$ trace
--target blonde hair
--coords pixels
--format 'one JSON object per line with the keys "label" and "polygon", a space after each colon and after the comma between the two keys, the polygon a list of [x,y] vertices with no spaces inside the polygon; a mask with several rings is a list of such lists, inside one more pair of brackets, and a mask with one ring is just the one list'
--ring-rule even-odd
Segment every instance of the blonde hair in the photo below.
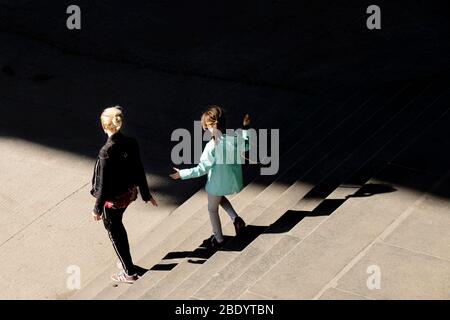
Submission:
{"label": "blonde hair", "polygon": [[201,117],[201,122],[204,129],[205,129],[209,126],[212,126],[221,131],[224,131],[226,128],[226,121],[225,110],[217,105],[213,105],[208,108],[208,110],[203,113]]}
{"label": "blonde hair", "polygon": [[115,133],[119,131],[122,127],[123,126],[124,118],[122,111],[122,109],[119,105],[114,107],[105,108],[100,117],[103,128],[108,131],[114,134]]}

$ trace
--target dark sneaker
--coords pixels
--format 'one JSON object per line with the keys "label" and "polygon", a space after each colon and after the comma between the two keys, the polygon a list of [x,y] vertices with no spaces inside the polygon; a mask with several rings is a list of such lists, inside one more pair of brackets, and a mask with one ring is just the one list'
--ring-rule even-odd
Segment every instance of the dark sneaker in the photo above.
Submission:
{"label": "dark sneaker", "polygon": [[113,274],[111,277],[111,281],[112,280],[115,282],[130,283],[134,283],[138,278],[137,274],[132,275],[130,276],[126,274],[126,273],[122,271],[117,274]]}
{"label": "dark sneaker", "polygon": [[224,239],[222,242],[218,242],[213,234],[207,243],[207,249],[217,249],[223,246],[224,242]]}
{"label": "dark sneaker", "polygon": [[238,235],[246,225],[244,221],[240,216],[236,217],[233,223],[235,223],[234,224],[236,235]]}

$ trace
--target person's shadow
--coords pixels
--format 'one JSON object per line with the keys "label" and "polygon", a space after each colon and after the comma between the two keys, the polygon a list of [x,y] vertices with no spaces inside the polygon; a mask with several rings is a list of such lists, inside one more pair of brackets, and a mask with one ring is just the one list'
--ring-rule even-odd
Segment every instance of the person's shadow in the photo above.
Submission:
{"label": "person's shadow", "polygon": [[370,183],[364,185],[359,189],[352,195],[347,196],[346,199],[358,197],[368,197],[377,194],[389,193],[397,190],[391,185],[389,184],[374,184]]}
{"label": "person's shadow", "polygon": [[[242,251],[259,236],[264,233],[266,234],[273,233],[286,233],[291,230],[306,217],[329,216],[335,211],[344,203],[349,199],[360,197],[367,197],[380,194],[393,192],[397,190],[390,184],[365,184],[353,194],[348,196],[343,199],[324,199],[316,208],[311,211],[304,211],[288,210],[276,221],[272,224],[268,226],[263,226],[247,225],[243,231],[236,237],[225,236],[225,244],[219,249],[207,249],[206,245],[209,238],[204,240],[194,251],[170,252],[162,260],[189,258],[187,262],[198,264],[202,264],[208,260],[216,251]],[[168,270],[168,264],[157,264],[150,270]],[[176,267],[176,264],[170,264],[171,268]]]}
{"label": "person's shadow", "polygon": [[145,273],[149,271],[149,269],[144,268],[140,266],[137,266],[136,264],[135,269],[136,267],[136,271],[139,277],[142,277]]}

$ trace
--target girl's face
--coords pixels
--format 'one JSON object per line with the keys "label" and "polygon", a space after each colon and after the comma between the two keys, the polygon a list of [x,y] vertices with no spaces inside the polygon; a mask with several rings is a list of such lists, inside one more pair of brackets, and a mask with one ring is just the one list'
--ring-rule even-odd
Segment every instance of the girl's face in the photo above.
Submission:
{"label": "girl's face", "polygon": [[210,131],[211,135],[213,133],[216,128],[216,126],[215,125],[207,124],[205,125],[207,126],[202,128],[205,130],[206,132],[206,130]]}

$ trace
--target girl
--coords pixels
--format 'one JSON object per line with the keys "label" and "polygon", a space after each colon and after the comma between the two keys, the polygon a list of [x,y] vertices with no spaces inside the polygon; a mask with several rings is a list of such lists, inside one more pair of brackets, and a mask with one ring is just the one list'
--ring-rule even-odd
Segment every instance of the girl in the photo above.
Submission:
{"label": "girl", "polygon": [[242,138],[241,136],[221,134],[226,130],[226,120],[224,110],[218,106],[212,106],[201,116],[201,122],[204,130],[208,130],[212,133],[212,138],[207,144],[201,156],[199,164],[193,168],[181,170],[174,168],[175,172],[169,176],[174,179],[184,179],[195,178],[207,174],[207,183],[205,188],[207,192],[208,200],[208,209],[213,232],[208,245],[209,248],[217,248],[222,246],[224,241],[218,209],[219,205],[226,211],[232,220],[237,234],[245,227],[245,222],[236,212],[229,201],[225,196],[231,194],[237,193],[241,191],[243,187],[243,183],[242,168],[240,158],[240,151],[248,151],[248,136],[247,131],[250,121],[250,117],[246,115],[243,122]]}
{"label": "girl", "polygon": [[111,280],[118,282],[126,282],[131,283],[138,279],[137,271],[131,257],[127,233],[122,222],[123,215],[128,205],[137,198],[137,188],[138,186],[142,199],[146,202],[150,201],[156,207],[157,203],[150,193],[141,159],[137,142],[134,138],[124,136],[120,131],[123,125],[124,119],[121,107],[112,107],[104,110],[100,117],[103,130],[108,136],[107,142],[100,150],[95,167],[92,183],[91,194],[97,198],[92,214],[95,221],[103,220],[107,232],[123,268],[122,272],[112,275]]}

